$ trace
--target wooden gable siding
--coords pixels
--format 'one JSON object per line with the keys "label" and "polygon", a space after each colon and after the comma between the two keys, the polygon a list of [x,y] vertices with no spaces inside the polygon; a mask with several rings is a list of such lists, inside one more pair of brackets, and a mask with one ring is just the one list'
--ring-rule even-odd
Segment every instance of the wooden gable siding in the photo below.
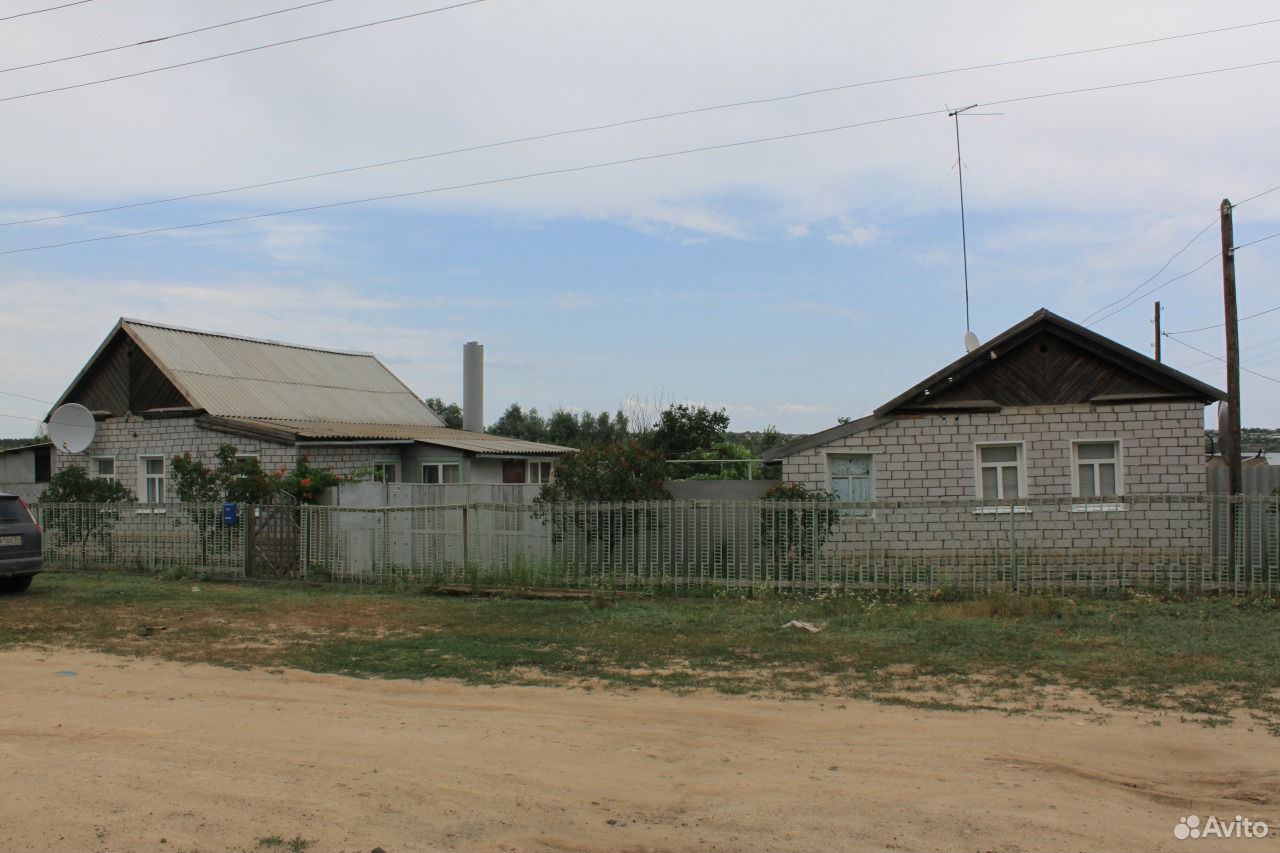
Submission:
{"label": "wooden gable siding", "polygon": [[131,345],[126,336],[117,335],[101,355],[91,371],[84,376],[68,398],[70,402],[78,403],[95,412],[107,412],[113,415],[123,415],[129,411],[129,362],[128,349]]}
{"label": "wooden gable siding", "polygon": [[927,395],[919,394],[902,408],[920,410],[947,405],[953,406],[968,401],[991,401],[1003,406],[1056,405],[1087,403],[1099,397],[1162,395],[1185,398],[1187,391],[1155,376],[1143,376],[1069,340],[1047,328],[1039,331],[993,360],[977,363],[965,374]]}
{"label": "wooden gable siding", "polygon": [[130,377],[130,410],[135,413],[139,413],[154,409],[190,406],[189,402],[165,376],[152,360],[138,347],[130,341],[129,371]]}
{"label": "wooden gable siding", "polygon": [[141,351],[126,334],[120,333],[106,348],[93,366],[68,396],[68,401],[79,403],[94,412],[106,412],[113,416],[143,412],[150,409],[187,406],[187,401],[146,354]]}

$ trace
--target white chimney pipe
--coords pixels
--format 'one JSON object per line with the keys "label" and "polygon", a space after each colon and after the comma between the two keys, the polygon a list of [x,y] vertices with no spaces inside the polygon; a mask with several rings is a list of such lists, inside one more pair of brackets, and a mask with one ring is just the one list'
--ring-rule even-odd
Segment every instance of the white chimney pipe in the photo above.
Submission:
{"label": "white chimney pipe", "polygon": [[484,432],[483,396],[484,384],[484,346],[478,342],[472,341],[464,344],[463,430],[477,432]]}

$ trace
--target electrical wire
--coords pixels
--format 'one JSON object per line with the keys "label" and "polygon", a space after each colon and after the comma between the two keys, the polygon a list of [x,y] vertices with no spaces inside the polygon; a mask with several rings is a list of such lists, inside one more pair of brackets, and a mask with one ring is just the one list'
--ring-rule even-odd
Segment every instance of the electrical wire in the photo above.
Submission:
{"label": "electrical wire", "polygon": [[1127,300],[1134,294],[1161,275],[1179,256],[1189,248],[1202,236],[1220,220],[1216,217],[1209,222],[1168,259],[1157,271],[1145,280],[1130,290],[1123,296],[1092,312],[1082,319],[1082,323],[1090,326],[1089,320],[1097,315],[1118,304]]}
{"label": "electrical wire", "polygon": [[331,2],[331,0],[313,0],[313,2],[217,24],[207,26],[163,36],[155,37],[119,46],[101,49],[78,54],[0,69],[0,73],[4,73],[49,65],[78,59],[85,58],[176,39],[238,24],[274,16]]}
{"label": "electrical wire", "polygon": [[92,2],[92,0],[75,0],[75,2],[69,2],[56,6],[0,17],[0,21],[5,21],[14,19],[53,11]]}
{"label": "electrical wire", "polygon": [[1192,269],[1165,281],[1159,285],[1139,295],[1130,301],[1116,309],[1090,322],[1085,323],[1086,326],[1093,326],[1120,313],[1140,301],[1152,295],[1167,286],[1191,275],[1203,268],[1213,261],[1221,257],[1221,251],[1208,258]]}
{"label": "electrical wire", "polygon": [[0,390],[0,395],[3,395],[28,400],[34,402],[49,404],[52,404],[52,401],[36,398],[21,394]]}
{"label": "electrical wire", "polygon": [[[1163,333],[1163,336],[1183,346],[1194,350],[1215,360],[1226,363],[1226,359],[1173,337],[1171,333]],[[1263,379],[1280,384],[1280,379],[1262,374],[1244,367],[1240,367],[1240,370]]]}
{"label": "electrical wire", "polygon": [[[1238,26],[1068,52],[870,80],[813,89],[776,96],[757,98],[674,111],[485,143],[454,149],[417,155],[221,189],[56,215],[0,222],[0,227],[49,221],[208,197],[380,168],[431,159],[584,133],[614,129],[626,126],[748,106],[762,105],[864,87],[1074,56],[1277,23],[1280,19],[1271,19]],[[1116,84],[1122,86],[1154,81],[1140,81],[1136,83]],[[1051,97],[1056,95],[1048,94],[1030,97]],[[1086,89],[1070,92],[1075,93],[1090,91]]]}
{"label": "electrical wire", "polygon": [[[1165,332],[1164,334],[1171,335],[1181,335],[1215,329],[1222,328],[1226,325],[1225,322],[1207,326],[1186,330]],[[1280,305],[1272,308],[1243,317],[1238,318],[1237,322],[1241,322],[1278,311],[1280,311]]]}
{"label": "electrical wire", "polygon": [[1233,248],[1234,251],[1273,239],[1280,237],[1280,231],[1248,242],[1236,245]]}
{"label": "electrical wire", "polygon": [[242,49],[216,55],[121,75],[4,97],[0,97],[0,103],[7,102],[134,78],[255,52],[281,46],[401,21],[487,2],[487,0],[464,0],[451,5],[346,27]]}
{"label": "electrical wire", "polygon": [[731,142],[570,167],[558,168],[523,174],[430,188],[266,212],[171,226],[164,226],[136,231],[0,251],[0,256],[143,236],[153,234],[337,208],[500,184],[542,177],[576,173],[674,157],[832,133],[855,128],[933,115],[943,115],[947,110],[941,109],[852,123],[838,126]]}
{"label": "electrical wire", "polygon": [[[948,114],[948,110],[943,108],[849,123],[826,128],[782,134],[589,164],[431,188],[361,198],[171,226],[163,226],[136,231],[0,251],[0,256],[143,236],[153,234],[295,214],[474,188],[555,175],[569,174],[713,151],[808,137],[923,117]],[[1239,70],[1280,63],[1279,59],[1265,62],[1206,71],[1063,91],[988,102],[979,106],[988,106],[1034,99],[1086,93],[1185,78],[1191,76]],[[1211,257],[1194,270],[1166,282],[1148,293],[1154,292],[1204,266]],[[434,10],[441,11],[485,1],[481,0],[467,0],[467,2]]]}

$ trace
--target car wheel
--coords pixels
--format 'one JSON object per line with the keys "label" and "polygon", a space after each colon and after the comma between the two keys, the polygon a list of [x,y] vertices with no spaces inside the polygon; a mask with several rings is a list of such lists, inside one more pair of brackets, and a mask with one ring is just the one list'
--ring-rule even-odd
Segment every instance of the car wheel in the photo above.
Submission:
{"label": "car wheel", "polygon": [[32,575],[12,577],[0,580],[0,592],[13,593],[20,593],[26,591],[30,586],[33,579]]}

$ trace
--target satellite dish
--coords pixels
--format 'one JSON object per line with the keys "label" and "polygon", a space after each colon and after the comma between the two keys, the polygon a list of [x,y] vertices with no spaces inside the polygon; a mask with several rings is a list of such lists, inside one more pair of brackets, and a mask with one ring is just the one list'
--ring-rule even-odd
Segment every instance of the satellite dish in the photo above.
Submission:
{"label": "satellite dish", "polygon": [[980,346],[979,338],[971,330],[967,330],[964,336],[964,345],[967,352],[972,352]]}
{"label": "satellite dish", "polygon": [[69,403],[59,407],[51,414],[47,429],[50,440],[59,450],[70,453],[80,453],[87,449],[92,442],[96,433],[96,422],[92,413],[81,404]]}

